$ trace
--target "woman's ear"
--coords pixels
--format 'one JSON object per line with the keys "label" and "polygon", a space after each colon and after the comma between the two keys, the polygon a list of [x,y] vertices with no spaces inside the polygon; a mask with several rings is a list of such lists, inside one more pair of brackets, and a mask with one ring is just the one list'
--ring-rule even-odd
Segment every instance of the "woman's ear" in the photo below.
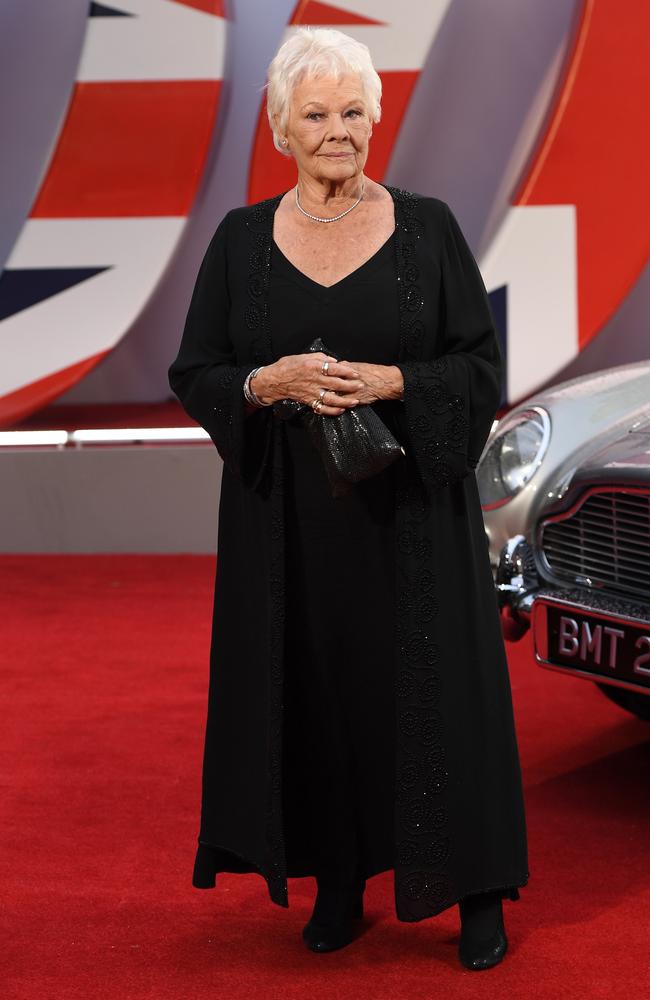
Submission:
{"label": "woman's ear", "polygon": [[288,138],[280,132],[279,123],[279,116],[276,111],[272,116],[275,132],[279,139],[280,143],[284,149],[288,151]]}

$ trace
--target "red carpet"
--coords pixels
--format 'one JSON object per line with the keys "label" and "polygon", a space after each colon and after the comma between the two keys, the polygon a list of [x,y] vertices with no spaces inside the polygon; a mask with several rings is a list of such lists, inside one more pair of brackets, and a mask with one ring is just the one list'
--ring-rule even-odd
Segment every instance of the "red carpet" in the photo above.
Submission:
{"label": "red carpet", "polygon": [[483,973],[464,971],[456,959],[459,923],[457,906],[418,924],[399,923],[392,914],[392,872],[371,879],[366,893],[367,921],[363,935],[345,950],[313,956],[299,938],[310,911],[315,887],[312,879],[289,880],[289,910],[271,904],[261,875],[220,874],[214,891],[195,891],[190,883],[197,829],[214,560],[206,557],[130,556],[4,556],[0,558],[3,597],[1,653],[4,688],[1,996],[5,999],[203,1000],[389,998],[573,998],[641,1000],[650,994],[650,874],[649,829],[650,727],[614,706],[590,684],[536,667],[528,641],[509,647],[514,701],[526,791],[531,877],[518,902],[503,903],[511,950],[500,965]]}

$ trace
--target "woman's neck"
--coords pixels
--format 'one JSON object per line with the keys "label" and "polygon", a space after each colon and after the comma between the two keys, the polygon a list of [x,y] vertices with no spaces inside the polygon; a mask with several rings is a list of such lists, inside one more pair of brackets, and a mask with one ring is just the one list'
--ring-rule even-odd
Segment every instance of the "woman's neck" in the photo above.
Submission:
{"label": "woman's neck", "polygon": [[340,181],[325,179],[317,179],[312,176],[298,173],[297,185],[301,203],[316,207],[328,206],[333,207],[359,198],[362,190],[366,189],[367,182],[362,172],[344,180]]}

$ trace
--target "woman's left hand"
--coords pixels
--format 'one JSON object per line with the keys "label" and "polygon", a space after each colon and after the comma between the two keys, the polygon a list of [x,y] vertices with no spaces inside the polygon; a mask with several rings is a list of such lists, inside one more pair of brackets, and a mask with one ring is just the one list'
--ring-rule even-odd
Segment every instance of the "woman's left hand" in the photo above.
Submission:
{"label": "woman's left hand", "polygon": [[358,362],[345,359],[347,364],[351,364],[363,382],[363,387],[354,391],[353,395],[363,404],[372,403],[380,399],[400,399],[403,387],[403,376],[398,366]]}

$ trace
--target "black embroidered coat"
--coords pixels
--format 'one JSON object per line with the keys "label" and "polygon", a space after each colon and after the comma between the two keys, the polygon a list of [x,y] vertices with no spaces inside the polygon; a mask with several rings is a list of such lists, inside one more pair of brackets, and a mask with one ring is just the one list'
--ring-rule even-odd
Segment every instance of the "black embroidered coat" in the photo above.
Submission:
{"label": "black embroidered coat", "polygon": [[[401,419],[407,455],[400,461],[395,514],[397,593],[395,649],[396,770],[394,891],[397,919],[412,922],[437,914],[466,895],[494,888],[516,900],[528,877],[525,813],[509,677],[474,470],[500,401],[502,359],[483,279],[453,213],[444,201],[387,187],[395,203],[397,274],[400,285],[401,344],[399,364],[406,385]],[[241,386],[252,366],[272,362],[268,300],[273,215],[282,194],[255,205],[230,210],[217,228],[199,270],[178,355],[169,369],[170,385],[188,413],[208,432],[223,461],[200,833],[193,878],[195,887],[213,888],[217,871],[258,872],[265,877],[272,902],[288,907],[281,799],[281,767],[284,604],[282,422],[270,407],[247,412]]]}

